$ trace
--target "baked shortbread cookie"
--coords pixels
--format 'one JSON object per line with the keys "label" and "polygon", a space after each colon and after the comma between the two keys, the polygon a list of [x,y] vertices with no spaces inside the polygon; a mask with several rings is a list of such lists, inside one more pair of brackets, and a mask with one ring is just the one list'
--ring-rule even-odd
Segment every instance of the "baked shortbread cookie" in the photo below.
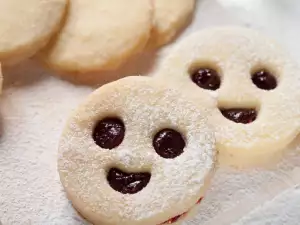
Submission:
{"label": "baked shortbread cookie", "polygon": [[62,22],[66,9],[68,1],[66,0],[28,0],[24,1],[16,0],[0,0],[0,61],[3,64],[14,64],[35,54],[39,50],[46,45],[50,38],[59,28]]}
{"label": "baked shortbread cookie", "polygon": [[70,118],[64,131],[59,146],[58,168],[62,183],[75,208],[88,220],[94,224],[151,225],[178,223],[186,218],[191,209],[199,203],[203,197],[213,170],[215,158],[214,135],[201,111],[194,103],[183,97],[177,90],[172,90],[153,78],[139,77],[129,77],[106,85],[92,93]]}
{"label": "baked shortbread cookie", "polygon": [[270,39],[250,29],[237,27],[225,27],[204,30],[194,34],[184,40],[174,48],[162,63],[156,76],[162,78],[168,83],[172,82],[184,92],[196,99],[194,104],[201,105],[211,111],[210,121],[215,128],[217,144],[217,148],[220,153],[220,161],[232,165],[241,167],[265,164],[276,159],[281,155],[282,151],[299,133],[300,111],[300,71],[298,65],[291,59]]}
{"label": "baked shortbread cookie", "polygon": [[170,3],[170,0],[153,0],[154,10],[154,19],[153,17],[154,24],[152,30],[152,34],[149,45],[152,46],[160,46],[165,44],[171,41],[185,25],[189,22],[193,15],[195,8],[195,0],[172,0]]}
{"label": "baked shortbread cookie", "polygon": [[66,22],[59,35],[45,49],[41,54],[42,59],[52,68],[61,72],[68,73],[76,72],[81,73],[116,69],[131,56],[136,54],[143,50],[149,38],[152,24],[152,6],[150,0],[129,0],[125,1],[121,0],[104,0],[100,1],[96,0],[71,0],[70,7]]}

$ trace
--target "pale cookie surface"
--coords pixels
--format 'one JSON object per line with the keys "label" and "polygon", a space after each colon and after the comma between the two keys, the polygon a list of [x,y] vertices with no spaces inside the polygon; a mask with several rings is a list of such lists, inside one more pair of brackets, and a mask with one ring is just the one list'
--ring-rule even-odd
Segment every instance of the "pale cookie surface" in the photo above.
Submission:
{"label": "pale cookie surface", "polygon": [[150,36],[152,13],[151,0],[130,0],[126,1],[120,0],[92,0],[88,1],[84,0],[71,0],[70,7],[66,22],[60,33],[46,49],[41,55],[42,59],[52,68],[62,72],[77,72],[81,73],[105,70],[109,70],[117,68],[131,56],[143,50]]}
{"label": "pale cookie surface", "polygon": [[189,93],[191,98],[196,98],[196,104],[211,110],[210,122],[214,125],[216,133],[217,147],[220,153],[220,162],[240,167],[258,165],[274,161],[282,154],[282,150],[296,137],[299,131],[300,109],[300,83],[299,68],[273,41],[250,29],[235,27],[224,27],[222,28],[213,28],[196,33],[187,38],[174,48],[162,64],[157,76],[178,87],[184,92]]}
{"label": "pale cookie surface", "polygon": [[58,30],[62,22],[63,17],[66,11],[66,7],[68,2],[67,0],[28,0],[24,1],[16,0],[0,0],[0,61],[4,64],[14,64],[29,57],[30,57],[47,44],[52,35]]}
{"label": "pale cookie surface", "polygon": [[154,225],[180,221],[199,201],[203,196],[213,171],[215,156],[215,144],[213,132],[207,124],[207,120],[201,116],[201,111],[195,105],[184,98],[176,91],[168,88],[155,79],[143,77],[130,77],[105,85],[91,94],[88,98],[69,119],[60,142],[59,151],[58,167],[62,183],[75,208],[88,220],[95,224],[126,225]]}
{"label": "pale cookie surface", "polygon": [[152,29],[152,34],[149,45],[152,46],[160,46],[165,44],[171,41],[178,33],[189,21],[192,17],[194,12],[195,6],[195,0],[153,0],[154,8],[154,19],[153,17],[154,24]]}

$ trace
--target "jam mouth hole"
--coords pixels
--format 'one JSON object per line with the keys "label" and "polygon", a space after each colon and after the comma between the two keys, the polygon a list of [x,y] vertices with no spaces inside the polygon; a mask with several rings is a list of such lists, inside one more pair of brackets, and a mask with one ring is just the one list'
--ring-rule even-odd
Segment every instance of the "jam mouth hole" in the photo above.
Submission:
{"label": "jam mouth hole", "polygon": [[257,88],[268,91],[275,89],[278,85],[278,77],[274,74],[277,74],[272,71],[263,67],[261,68],[257,67],[255,71],[254,69],[251,74],[251,78],[253,83]]}
{"label": "jam mouth hole", "polygon": [[107,175],[107,179],[109,184],[114,190],[119,192],[123,194],[135,194],[139,192],[147,186],[151,178],[151,174],[147,172],[139,173],[128,173],[121,170],[117,168],[111,168],[108,173]]}
{"label": "jam mouth hole", "polygon": [[257,119],[257,110],[254,108],[219,108],[220,111],[224,117],[236,123],[247,124],[249,124],[253,122]]}

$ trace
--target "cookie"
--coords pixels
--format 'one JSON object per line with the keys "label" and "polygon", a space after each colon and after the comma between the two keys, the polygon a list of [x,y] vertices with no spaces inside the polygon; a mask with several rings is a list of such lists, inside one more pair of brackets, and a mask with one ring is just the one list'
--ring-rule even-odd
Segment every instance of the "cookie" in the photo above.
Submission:
{"label": "cookie", "polygon": [[66,0],[28,0],[24,1],[14,0],[0,0],[0,61],[3,64],[9,65],[17,63],[20,61],[30,57],[47,44],[50,38],[59,28],[65,13],[68,1]]}
{"label": "cookie", "polygon": [[195,8],[195,0],[173,0],[171,4],[169,0],[153,0],[154,10],[154,17],[153,21],[154,25],[153,26],[151,38],[149,44],[151,46],[160,46],[165,44],[169,42],[178,34],[180,30],[182,30],[185,25],[187,25],[193,15]]}
{"label": "cookie", "polygon": [[161,64],[159,71],[155,76],[159,77],[166,82],[178,87],[182,92],[189,93],[190,98],[195,98],[195,104],[201,105],[211,111],[210,121],[215,128],[216,132],[217,148],[220,153],[220,162],[240,167],[248,166],[265,165],[270,162],[276,162],[283,150],[299,133],[300,105],[299,99],[300,93],[299,67],[275,42],[257,32],[250,29],[237,27],[222,27],[204,30],[194,34],[184,40],[174,48]]}
{"label": "cookie", "polygon": [[74,113],[68,121],[59,145],[59,151],[58,168],[62,183],[75,208],[88,220],[94,224],[152,225],[157,224],[168,224],[178,222],[184,219],[193,207],[199,203],[203,197],[211,175],[215,159],[215,144],[213,130],[207,125],[205,117],[196,105],[184,98],[178,91],[169,88],[155,79],[143,77],[128,77],[103,86],[90,95],[87,99]]}
{"label": "cookie", "polygon": [[149,38],[152,24],[152,6],[150,0],[130,0],[126,1],[120,0],[104,0],[100,1],[96,0],[87,1],[83,0],[71,0],[69,13],[66,19],[66,23],[57,37],[45,49],[41,54],[41,57],[49,67],[58,71],[66,73],[84,73],[115,69],[125,62],[128,58],[138,53],[143,50]]}

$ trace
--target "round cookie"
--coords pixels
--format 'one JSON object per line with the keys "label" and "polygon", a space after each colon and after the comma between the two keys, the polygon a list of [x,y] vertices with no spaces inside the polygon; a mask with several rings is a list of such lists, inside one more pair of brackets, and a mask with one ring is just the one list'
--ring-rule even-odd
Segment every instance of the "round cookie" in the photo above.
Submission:
{"label": "round cookie", "polygon": [[0,61],[2,64],[9,65],[17,63],[20,61],[30,57],[47,44],[50,38],[59,28],[65,13],[68,1],[66,0],[28,0],[24,1],[16,0],[0,0]]}
{"label": "round cookie", "polygon": [[184,40],[174,48],[162,63],[156,76],[166,80],[166,82],[171,83],[190,95],[190,98],[195,98],[195,104],[201,105],[211,111],[210,121],[215,128],[217,145],[221,162],[239,167],[262,165],[269,162],[277,161],[283,150],[299,133],[300,111],[300,78],[298,65],[287,55],[270,39],[250,29],[238,27],[223,27],[204,30],[194,34]]}
{"label": "round cookie", "polygon": [[87,99],[74,113],[68,121],[59,144],[59,151],[58,168],[62,183],[75,208],[88,220],[95,224],[149,225],[175,223],[184,219],[193,207],[200,203],[212,174],[215,160],[215,144],[213,132],[208,125],[200,110],[191,102],[175,90],[169,88],[153,78],[139,77],[129,77],[103,86],[90,95]]}
{"label": "round cookie", "polygon": [[149,44],[151,46],[160,46],[165,44],[171,41],[186,24],[188,23],[192,16],[195,8],[195,0],[172,0],[171,5],[169,0],[153,0],[154,10],[154,25],[153,25],[151,38]]}
{"label": "round cookie", "polygon": [[71,0],[70,7],[66,22],[60,33],[46,49],[41,54],[42,59],[52,68],[61,72],[68,73],[76,72],[81,73],[116,69],[130,57],[138,53],[143,50],[149,38],[152,24],[152,6],[150,0],[130,0],[126,1],[120,0],[92,0],[88,1],[84,0]]}

